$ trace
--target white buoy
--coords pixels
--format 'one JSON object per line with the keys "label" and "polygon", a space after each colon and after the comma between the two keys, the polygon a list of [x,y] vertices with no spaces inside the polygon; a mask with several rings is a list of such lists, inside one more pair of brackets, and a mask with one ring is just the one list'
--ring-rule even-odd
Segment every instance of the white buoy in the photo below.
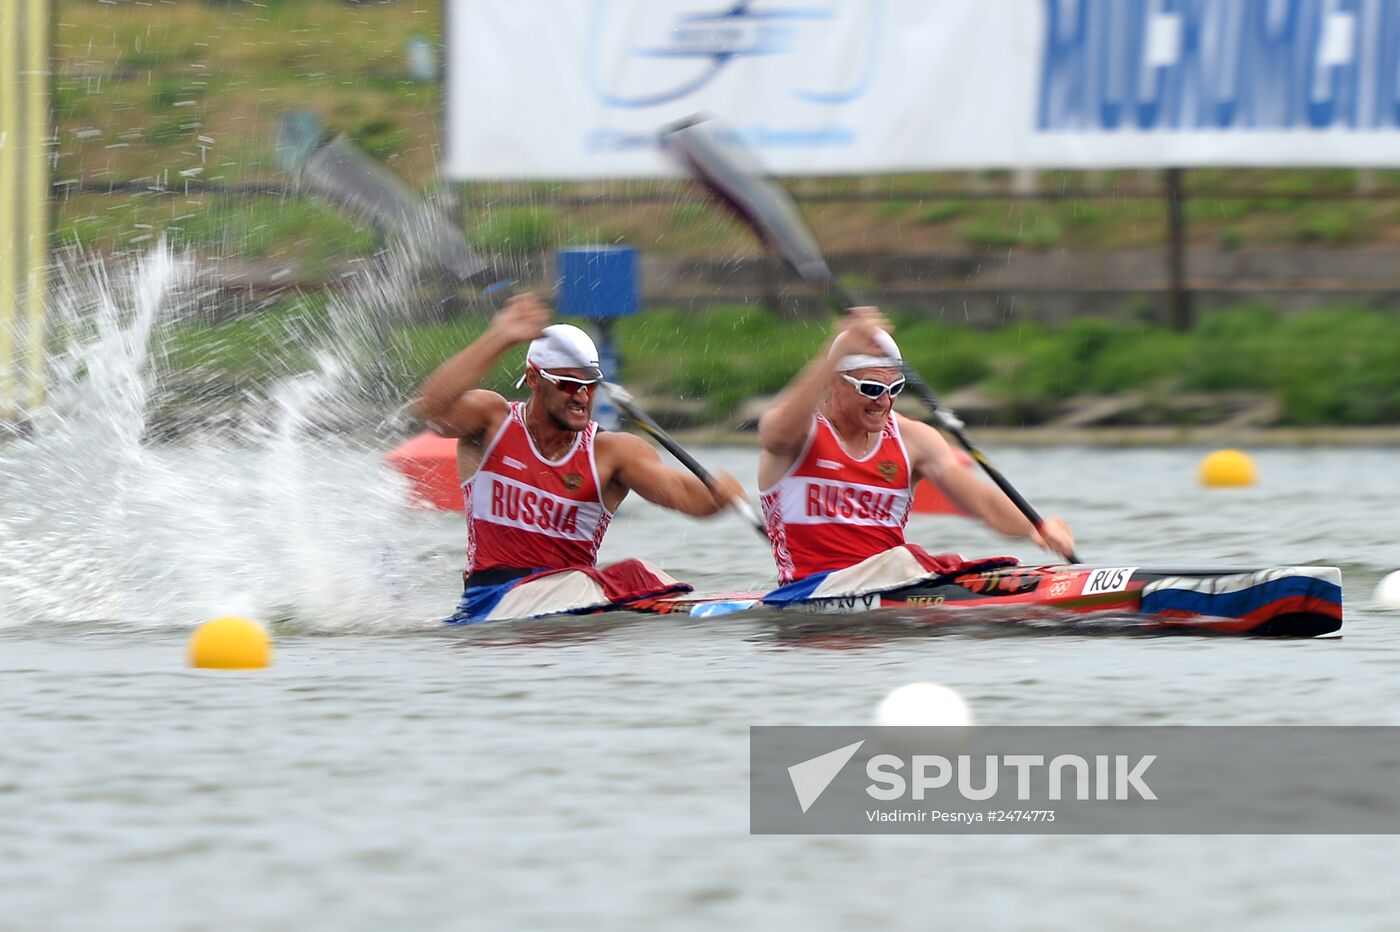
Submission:
{"label": "white buoy", "polygon": [[1395,571],[1384,577],[1376,587],[1373,598],[1378,606],[1388,609],[1400,609],[1400,571]]}
{"label": "white buoy", "polygon": [[951,688],[930,682],[916,682],[899,687],[887,695],[875,710],[875,724],[882,726],[907,727],[967,727],[973,724],[971,710],[961,696]]}
{"label": "white buoy", "polygon": [[943,685],[927,682],[916,682],[899,687],[888,694],[875,710],[874,723],[879,727],[873,747],[881,752],[904,756],[921,755],[939,755],[949,758],[968,752],[973,728],[973,719],[969,706],[956,691]]}

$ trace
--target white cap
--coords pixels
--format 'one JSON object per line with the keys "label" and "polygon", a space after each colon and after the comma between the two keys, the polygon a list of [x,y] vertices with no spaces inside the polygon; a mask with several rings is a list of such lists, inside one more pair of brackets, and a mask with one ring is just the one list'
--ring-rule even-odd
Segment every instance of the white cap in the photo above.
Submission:
{"label": "white cap", "polygon": [[[603,377],[597,349],[591,337],[584,330],[569,324],[555,324],[544,328],[542,336],[530,342],[526,357],[527,365],[532,364],[539,369],[591,368],[598,379]],[[523,374],[516,387],[525,381]]]}
{"label": "white cap", "polygon": [[875,333],[875,340],[885,355],[877,356],[858,354],[845,354],[843,344],[848,341],[849,332],[842,332],[833,343],[828,357],[837,358],[836,371],[841,372],[865,368],[902,368],[902,356],[900,350],[888,333],[880,330]]}

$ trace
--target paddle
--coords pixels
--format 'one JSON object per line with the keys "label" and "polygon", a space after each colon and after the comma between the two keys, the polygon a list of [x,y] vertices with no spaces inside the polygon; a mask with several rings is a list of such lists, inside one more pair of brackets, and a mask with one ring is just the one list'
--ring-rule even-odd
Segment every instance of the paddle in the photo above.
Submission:
{"label": "paddle", "polygon": [[468,246],[461,233],[438,209],[422,201],[392,172],[357,148],[344,134],[327,141],[313,136],[298,138],[298,130],[293,130],[283,150],[283,163],[298,185],[315,193],[356,218],[369,221],[379,230],[392,232],[407,244],[414,259],[445,269],[461,282],[479,282],[489,271],[489,263]]}
{"label": "paddle", "polygon": [[[733,132],[712,118],[692,116],[662,130],[663,147],[678,159],[687,172],[715,198],[739,216],[765,244],[774,249],[803,280],[819,288],[838,316],[858,305],[833,275],[816,241],[789,195],[769,177],[760,164]],[[955,439],[1037,530],[1044,529],[1044,519],[965,434],[963,420],[941,403],[923,379],[906,362],[902,364],[903,375],[910,389],[930,410],[937,426]],[[1073,563],[1081,562],[1073,551],[1064,555]]]}
{"label": "paddle", "polygon": [[[713,475],[673,438],[648,414],[636,403],[631,393],[618,383],[603,379],[599,382],[615,405],[630,419],[639,426],[709,488],[714,489],[716,485]],[[746,499],[734,499],[729,505],[767,541],[768,535],[765,525]],[[570,357],[579,368],[594,369],[594,365],[580,355],[574,347],[560,340],[551,339],[551,343]],[[483,293],[493,295],[509,289],[515,282],[502,281],[487,287]]]}

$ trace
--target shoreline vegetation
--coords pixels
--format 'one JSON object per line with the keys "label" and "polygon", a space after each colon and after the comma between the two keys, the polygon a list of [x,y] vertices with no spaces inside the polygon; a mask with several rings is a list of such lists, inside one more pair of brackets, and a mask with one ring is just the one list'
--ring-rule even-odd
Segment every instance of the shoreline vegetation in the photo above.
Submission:
{"label": "shoreline vegetation", "polygon": [[[201,257],[292,270],[288,281],[319,279],[384,248],[378,236],[313,199],[228,193],[289,184],[278,166],[277,138],[285,113],[315,113],[328,133],[343,133],[422,195],[452,205],[473,246],[497,257],[537,255],[560,246],[610,241],[637,245],[649,254],[724,259],[762,256],[759,244],[679,181],[606,184],[539,182],[443,184],[438,177],[442,83],[409,75],[406,49],[424,38],[441,54],[441,3],[420,0],[375,5],[328,0],[135,4],[58,0],[55,27],[55,246],[110,256],[144,252],[162,238]],[[1079,438],[1106,431],[1117,437],[1243,436],[1249,430],[1302,439],[1360,431],[1387,438],[1400,422],[1400,315],[1342,299],[1285,314],[1244,294],[1237,305],[1201,310],[1194,331],[1179,334],[1126,307],[1115,320],[1080,317],[1056,327],[1021,318],[978,329],[887,306],[908,360],[981,437],[1002,431]],[[1036,256],[1158,249],[1168,238],[1158,172],[1040,172],[1033,183],[1042,193],[1083,192],[1085,196],[1009,199],[1025,181],[1006,171],[792,180],[813,230],[830,254],[970,254],[1005,264]],[[669,428],[739,436],[763,398],[779,390],[828,336],[829,318],[781,318],[758,306],[735,304],[697,312],[658,306],[616,325],[622,380]],[[1187,246],[1218,255],[1273,248],[1314,251],[1336,265],[1335,279],[1354,289],[1343,251],[1373,252],[1381,269],[1400,242],[1400,171],[1194,169],[1185,173]],[[157,405],[180,419],[198,410],[235,407],[285,376],[314,369],[317,349],[334,344],[328,292],[288,288],[235,319],[186,321],[165,329]],[[435,324],[396,324],[349,348],[376,384],[364,401],[384,411],[406,402],[423,377],[481,330],[482,317],[473,315]],[[523,350],[502,365],[489,386],[506,390]],[[1379,275],[1374,291],[1393,295],[1390,277]]]}
{"label": "shoreline vegetation", "polygon": [[[1184,334],[1150,322],[1115,322],[1085,318],[1054,328],[1028,321],[985,330],[890,311],[905,358],[973,429],[1085,438],[1106,432],[1151,442],[1267,431],[1308,443],[1322,428],[1342,432],[1370,427],[1378,438],[1400,426],[1400,322],[1389,312],[1345,305],[1285,316],[1262,306],[1246,305],[1204,313],[1197,329]],[[615,374],[668,429],[726,434],[750,430],[767,397],[777,392],[816,353],[831,333],[831,318],[784,320],[762,307],[734,305],[697,313],[655,308],[618,321],[613,329],[622,369]],[[309,299],[304,303],[212,325],[192,321],[173,325],[162,334],[159,406],[176,409],[233,402],[262,394],[281,378],[313,369],[329,327],[325,306]],[[482,332],[484,316],[465,316],[441,323],[400,324],[351,349],[362,358],[351,365],[373,369],[376,400],[385,409],[406,403],[431,370]],[[483,385],[512,397],[525,350],[520,346],[505,356]],[[912,399],[901,399],[901,411],[917,417],[921,411]]]}

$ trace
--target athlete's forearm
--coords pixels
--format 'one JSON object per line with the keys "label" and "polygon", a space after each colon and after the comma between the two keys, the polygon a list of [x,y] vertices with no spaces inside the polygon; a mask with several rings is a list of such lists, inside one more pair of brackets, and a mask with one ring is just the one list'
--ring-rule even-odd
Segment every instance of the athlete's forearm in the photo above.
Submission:
{"label": "athlete's forearm", "polygon": [[695,476],[665,467],[657,460],[648,459],[631,464],[623,480],[626,485],[651,503],[694,517],[707,517],[718,512],[722,506],[717,502],[707,486]]}
{"label": "athlete's forearm", "polygon": [[668,501],[658,503],[692,517],[709,517],[720,511],[722,507],[706,485],[697,478],[686,474],[675,473],[669,479],[662,494]]}
{"label": "athlete's forearm", "polygon": [[977,510],[978,516],[992,529],[1009,537],[1029,538],[1034,530],[1033,526],[1004,492],[994,485],[979,481],[981,502]]}
{"label": "athlete's forearm", "polygon": [[1008,497],[996,486],[984,480],[971,468],[957,461],[946,442],[927,425],[900,418],[901,432],[912,457],[915,472],[935,485],[956,504],[993,530],[1010,537],[1028,537],[1033,529],[1030,523]]}
{"label": "athlete's forearm", "polygon": [[477,387],[496,362],[515,343],[492,327],[475,341],[442,364],[423,384],[412,409],[414,414],[422,420],[431,421],[447,412],[463,394]]}

